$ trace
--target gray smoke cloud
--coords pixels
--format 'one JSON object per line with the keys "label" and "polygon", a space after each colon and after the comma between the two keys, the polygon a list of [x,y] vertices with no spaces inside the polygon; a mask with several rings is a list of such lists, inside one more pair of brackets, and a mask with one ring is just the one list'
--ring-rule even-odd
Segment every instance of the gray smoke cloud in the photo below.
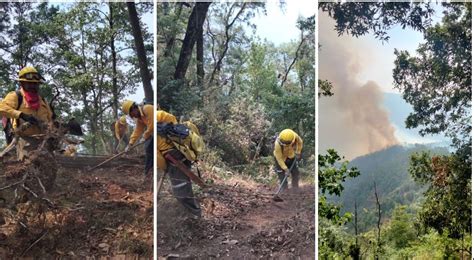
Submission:
{"label": "gray smoke cloud", "polygon": [[382,106],[383,94],[379,85],[373,81],[361,82],[358,78],[365,64],[369,64],[373,58],[370,51],[364,53],[355,51],[365,49],[370,50],[370,46],[361,46],[364,42],[354,40],[347,35],[338,37],[334,30],[334,21],[325,14],[319,12],[319,42],[321,46],[319,50],[319,79],[328,80],[333,84],[333,96],[319,98],[319,153],[323,153],[330,148],[334,148],[348,159],[374,152],[399,143],[395,135],[395,129],[389,120],[387,112]]}

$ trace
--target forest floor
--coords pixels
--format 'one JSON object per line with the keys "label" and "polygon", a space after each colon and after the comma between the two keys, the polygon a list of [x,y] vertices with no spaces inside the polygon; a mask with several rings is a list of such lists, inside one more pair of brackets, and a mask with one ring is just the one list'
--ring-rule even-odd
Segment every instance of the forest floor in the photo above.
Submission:
{"label": "forest floor", "polygon": [[[42,210],[43,214],[29,215],[26,228],[21,227],[14,218],[19,216],[23,208],[28,207],[30,202],[17,204],[15,210],[12,206],[0,208],[2,224],[0,228],[0,259],[9,259],[23,255],[26,257],[31,256],[47,259],[62,257],[71,258],[80,258],[114,256],[120,258],[142,257],[149,258],[153,257],[153,194],[150,180],[144,185],[143,165],[128,165],[111,168],[98,169],[92,172],[84,170],[69,169],[59,168],[54,186],[48,193],[47,197],[58,207],[54,210],[50,209]],[[3,191],[4,196],[13,190]]]}
{"label": "forest floor", "polygon": [[158,203],[157,229],[158,235],[157,247],[159,259],[208,259],[212,258],[235,259],[254,259],[261,258],[284,259],[314,259],[315,236],[315,224],[314,212],[315,206],[314,185],[302,184],[299,190],[289,189],[282,194],[283,202],[274,202],[271,195],[277,188],[245,180],[234,178],[227,180],[217,180],[212,186],[211,190],[197,195],[200,201],[204,216],[198,220],[191,218],[180,204],[169,193],[170,187],[164,187]]}

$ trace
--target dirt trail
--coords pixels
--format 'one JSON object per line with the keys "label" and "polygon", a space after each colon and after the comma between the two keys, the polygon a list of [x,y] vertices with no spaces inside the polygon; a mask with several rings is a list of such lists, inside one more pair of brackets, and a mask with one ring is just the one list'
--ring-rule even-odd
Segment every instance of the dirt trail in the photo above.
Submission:
{"label": "dirt trail", "polygon": [[10,259],[14,256],[18,256],[46,231],[48,232],[24,255],[50,259],[59,257],[74,258],[99,257],[106,256],[127,257],[151,257],[153,253],[153,194],[151,188],[143,183],[143,166],[139,165],[133,166],[99,169],[92,172],[60,168],[54,185],[47,197],[59,207],[54,210],[47,210],[41,228],[33,229],[34,219],[30,219],[28,223],[33,223],[28,230],[18,230],[18,224],[8,217],[12,213],[16,213],[18,209],[0,208],[2,217],[6,218],[6,223],[0,226],[0,259]]}
{"label": "dirt trail", "polygon": [[[275,202],[271,200],[271,194],[276,190],[259,184],[250,184],[237,180],[230,180],[214,185],[213,191],[197,195],[201,201],[204,215],[202,219],[196,220],[183,213],[183,209],[170,195],[166,195],[158,201],[158,255],[163,259],[176,257],[180,258],[207,259],[211,258],[236,259],[276,258],[285,259],[301,257],[299,259],[314,259],[314,209],[315,205],[314,194],[314,185],[303,185],[297,193],[289,190],[282,195],[284,202]],[[168,186],[165,190],[169,190]]]}

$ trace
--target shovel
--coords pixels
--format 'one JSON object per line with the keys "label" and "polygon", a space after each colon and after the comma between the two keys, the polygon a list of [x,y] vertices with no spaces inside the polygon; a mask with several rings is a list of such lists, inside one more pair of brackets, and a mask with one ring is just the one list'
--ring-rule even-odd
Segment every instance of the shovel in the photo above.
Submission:
{"label": "shovel", "polygon": [[[273,197],[273,201],[277,202],[281,202],[284,200],[278,195],[281,193],[283,186],[286,181],[288,177],[289,176],[285,174],[285,176],[280,185],[278,190]],[[297,160],[297,158],[295,157],[293,162],[290,168],[289,169],[290,174],[292,170],[296,164]]]}

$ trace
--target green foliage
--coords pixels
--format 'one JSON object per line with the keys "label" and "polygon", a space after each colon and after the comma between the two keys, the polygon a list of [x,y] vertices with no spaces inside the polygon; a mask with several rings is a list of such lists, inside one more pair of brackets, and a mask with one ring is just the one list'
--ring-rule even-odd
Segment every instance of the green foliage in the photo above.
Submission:
{"label": "green foliage", "polygon": [[318,155],[318,173],[319,191],[320,193],[318,205],[319,209],[319,217],[328,219],[336,223],[344,223],[350,220],[351,214],[346,212],[342,217],[339,214],[341,206],[332,204],[327,201],[327,196],[330,195],[340,196],[343,190],[344,190],[343,183],[348,177],[354,178],[360,175],[360,172],[354,167],[348,168],[349,161],[340,162],[343,158],[340,157],[335,150],[331,149],[324,155]]}
{"label": "green foliage", "polygon": [[322,80],[318,79],[318,98],[322,96],[332,96],[334,93],[331,92],[332,88],[333,88],[332,83],[327,80]]}
{"label": "green foliage", "polygon": [[346,259],[348,256],[349,238],[350,235],[345,232],[340,226],[335,224],[328,220],[323,218],[319,218],[318,225],[318,259]]}
{"label": "green foliage", "polygon": [[363,212],[359,217],[359,230],[363,232],[375,227],[377,218],[374,203],[373,182],[377,182],[377,188],[381,201],[381,209],[384,215],[390,215],[393,209],[400,205],[411,205],[407,209],[410,213],[414,213],[418,204],[422,202],[422,196],[427,187],[417,183],[412,179],[408,171],[410,162],[410,154],[426,150],[430,150],[435,154],[448,154],[448,150],[444,148],[432,148],[422,145],[416,145],[412,147],[393,146],[377,152],[356,158],[349,163],[350,167],[355,167],[362,173],[356,178],[347,180],[344,184],[344,191],[340,197],[330,197],[331,201],[342,203],[342,207],[343,211],[353,211],[354,200],[357,201],[358,206]]}
{"label": "green foliage", "polygon": [[398,249],[402,249],[406,247],[413,241],[416,239],[416,232],[415,228],[413,224],[414,220],[413,216],[407,213],[406,206],[397,206],[392,212],[391,220],[390,221],[389,226],[385,234],[387,240],[391,243],[393,248]]}
{"label": "green foliage", "polygon": [[425,42],[419,45],[416,56],[412,56],[406,51],[395,50],[396,59],[393,74],[395,87],[402,91],[404,99],[413,106],[414,112],[410,114],[406,121],[407,128],[413,128],[421,127],[420,134],[443,133],[452,138],[454,146],[458,149],[464,149],[464,153],[470,153],[471,142],[471,95],[472,91],[471,80],[471,43],[472,39],[471,28],[472,14],[470,3],[460,4],[448,4],[441,23],[427,29],[424,35]]}
{"label": "green foliage", "polygon": [[390,2],[359,2],[337,3],[325,2],[327,3],[319,3],[319,9],[329,14],[336,22],[335,30],[341,35],[345,33],[358,37],[372,32],[376,38],[382,40],[387,41],[389,37],[386,32],[396,25],[401,25],[403,28],[410,27],[418,31],[424,31],[430,24],[434,10],[429,3]]}
{"label": "green foliage", "polygon": [[392,249],[388,255],[392,259],[463,259],[470,258],[471,235],[466,233],[464,239],[459,240],[450,238],[445,234],[441,235],[434,231],[430,231],[422,235],[416,240],[411,242],[410,245],[403,249]]}
{"label": "green foliage", "polygon": [[[266,162],[266,158],[272,155],[273,143],[272,136],[286,128],[294,129],[304,140],[304,158],[310,158],[315,148],[314,93],[315,76],[314,71],[314,22],[314,17],[301,18],[294,29],[300,31],[303,41],[293,66],[289,69],[299,45],[298,39],[276,46],[255,36],[256,25],[253,19],[257,14],[265,12],[265,3],[231,2],[227,3],[214,3],[210,5],[203,28],[203,61],[204,75],[198,76],[197,45],[193,50],[185,79],[179,81],[173,80],[182,44],[180,40],[186,33],[189,18],[194,4],[164,3],[158,7],[158,48],[157,83],[160,89],[159,100],[160,106],[178,116],[189,116],[195,121],[196,116],[210,148],[217,151],[222,159],[232,167],[249,164],[251,168],[245,167],[239,168],[243,173],[253,175],[252,167],[256,164],[267,172],[270,162]],[[289,68],[288,79],[284,82],[282,77]],[[255,176],[265,182],[269,180]]]}
{"label": "green foliage", "polygon": [[410,169],[410,174],[418,181],[428,185],[428,190],[424,193],[425,201],[423,202],[422,209],[419,214],[420,220],[423,225],[435,229],[440,234],[445,233],[450,237],[459,239],[465,233],[471,233],[471,186],[470,179],[472,166],[457,155],[439,156],[433,156],[426,152],[414,154],[411,158]]}

